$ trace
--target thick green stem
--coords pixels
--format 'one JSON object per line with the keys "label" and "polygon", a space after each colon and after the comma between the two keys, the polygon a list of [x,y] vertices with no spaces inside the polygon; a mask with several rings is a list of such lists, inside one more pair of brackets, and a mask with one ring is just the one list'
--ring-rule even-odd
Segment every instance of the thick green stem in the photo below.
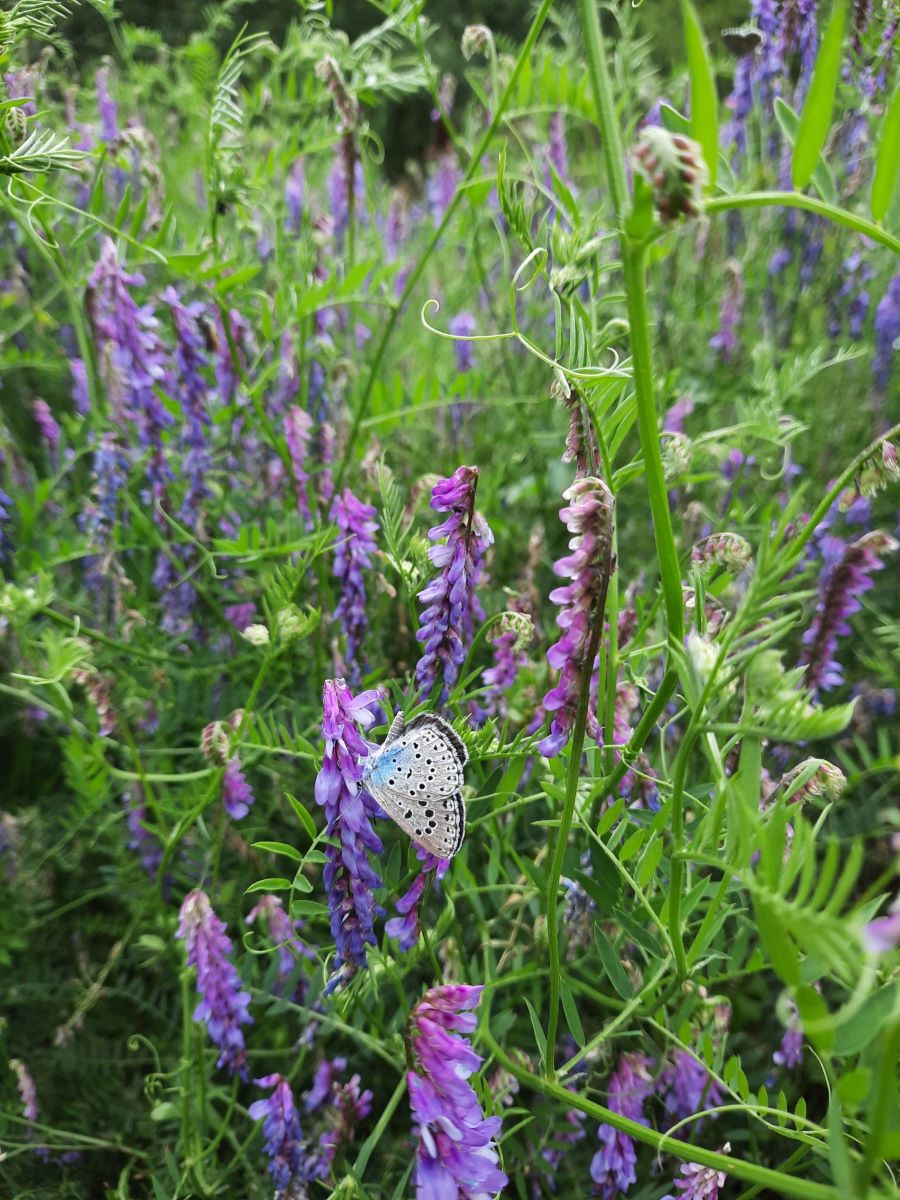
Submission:
{"label": "thick green stem", "polygon": [[361,422],[368,409],[377,376],[398,319],[455,213],[465,193],[466,186],[481,168],[481,159],[500,124],[504,112],[524,66],[530,59],[531,53],[552,6],[554,0],[542,0],[516,62],[487,128],[473,151],[469,164],[441,221],[424,250],[417,260],[400,297],[393,307],[375,351],[363,392],[356,406],[348,436],[344,454],[336,479],[336,487],[340,487],[343,475],[352,454]]}
{"label": "thick green stem", "polygon": [[842,1200],[841,1194],[836,1188],[713,1151],[674,1138],[630,1119],[550,1080],[533,1074],[512,1058],[500,1046],[487,1029],[481,1035],[501,1065],[522,1084],[555,1100],[566,1107],[584,1112],[595,1119],[627,1134],[639,1142],[650,1145],[659,1151],[683,1160],[725,1172],[729,1176],[762,1186],[779,1195],[798,1197],[802,1200]]}

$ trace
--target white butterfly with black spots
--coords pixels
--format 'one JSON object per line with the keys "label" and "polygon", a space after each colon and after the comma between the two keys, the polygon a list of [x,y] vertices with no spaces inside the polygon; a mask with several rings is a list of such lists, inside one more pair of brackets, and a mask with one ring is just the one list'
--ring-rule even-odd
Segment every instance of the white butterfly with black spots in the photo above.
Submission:
{"label": "white butterfly with black spots", "polygon": [[460,848],[465,834],[465,811],[461,793],[464,766],[468,760],[466,746],[444,718],[430,713],[421,714],[407,724],[403,713],[398,713],[391,725],[386,740],[378,750],[366,760],[362,784],[379,805],[415,842],[437,857],[449,860]]}

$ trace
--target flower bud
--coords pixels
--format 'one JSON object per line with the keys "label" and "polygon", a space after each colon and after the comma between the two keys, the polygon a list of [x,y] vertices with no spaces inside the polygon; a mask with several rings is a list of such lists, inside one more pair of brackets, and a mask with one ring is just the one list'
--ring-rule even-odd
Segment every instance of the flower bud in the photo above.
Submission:
{"label": "flower bud", "polygon": [[[813,758],[807,758],[783,776],[780,784],[792,804],[801,803],[807,799],[820,796],[830,802],[837,801],[847,784],[846,778],[840,769],[827,761]],[[805,781],[794,787],[796,781],[807,774]]]}
{"label": "flower bud", "polygon": [[7,110],[4,119],[4,130],[10,142],[15,146],[21,145],[26,139],[28,135],[27,122],[27,115],[22,107],[15,107]]}
{"label": "flower bud", "polygon": [[747,540],[740,535],[729,532],[713,533],[694,545],[691,554],[692,562],[699,566],[720,566],[736,575],[748,566],[752,558],[751,548]]}
{"label": "flower bud", "polygon": [[267,644],[270,640],[270,634],[266,625],[258,623],[254,623],[247,626],[243,631],[241,636],[253,646],[262,646]]}
{"label": "flower bud", "polygon": [[227,725],[221,721],[214,721],[205,726],[201,735],[201,750],[205,759],[211,766],[224,767],[229,757],[230,735]]}
{"label": "flower bud", "polygon": [[643,130],[634,151],[636,168],[652,189],[655,207],[663,223],[670,224],[682,218],[697,218],[702,210],[702,197],[707,178],[707,171],[700,146],[686,137],[671,133],[658,126],[649,126]]}
{"label": "flower bud", "polygon": [[476,54],[489,47],[493,47],[494,41],[493,36],[489,28],[484,25],[469,25],[464,30],[461,41],[461,51],[467,62]]}

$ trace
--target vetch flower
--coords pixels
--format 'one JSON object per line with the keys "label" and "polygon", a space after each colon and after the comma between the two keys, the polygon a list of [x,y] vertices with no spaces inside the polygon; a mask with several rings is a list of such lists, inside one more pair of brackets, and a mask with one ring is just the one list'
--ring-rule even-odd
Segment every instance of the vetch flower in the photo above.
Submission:
{"label": "vetch flower", "polygon": [[338,528],[333,573],[340,582],[340,597],[333,615],[334,622],[345,634],[346,659],[353,681],[360,677],[362,669],[359,653],[366,628],[366,595],[363,571],[372,567],[371,555],[376,551],[375,534],[378,528],[375,508],[357,499],[347,487],[333,501],[331,516]]}
{"label": "vetch flower", "polygon": [[669,224],[683,217],[690,218],[698,217],[702,210],[702,198],[707,176],[707,170],[700,145],[683,135],[671,133],[659,126],[647,126],[642,130],[634,151],[635,166],[652,190],[654,206],[663,222]]}
{"label": "vetch flower", "polygon": [[[10,1068],[16,1076],[17,1088],[22,1106],[23,1115],[29,1126],[39,1121],[40,1114],[35,1083],[33,1077],[25,1064],[20,1059],[12,1059],[8,1062]],[[49,1157],[49,1150],[44,1146],[36,1148],[37,1155],[46,1161]],[[33,1136],[34,1130],[28,1129],[29,1136]]]}
{"label": "vetch flower", "polygon": [[162,860],[162,849],[157,839],[150,834],[145,825],[146,813],[146,805],[142,785],[135,783],[132,789],[123,793],[123,803],[126,815],[126,822],[129,834],[128,847],[139,856],[143,869],[151,878],[155,878]]}
{"label": "vetch flower", "polygon": [[307,468],[309,441],[312,430],[312,419],[307,412],[298,406],[290,406],[285,414],[284,421],[285,438],[289,453],[294,480],[296,501],[299,514],[304,520],[308,528],[312,526],[308,494],[309,474]]}
{"label": "vetch flower", "polygon": [[226,926],[215,914],[206,893],[197,889],[187,895],[181,906],[177,936],[185,942],[188,965],[197,967],[197,986],[201,999],[194,1012],[194,1020],[205,1022],[211,1039],[221,1052],[216,1064],[246,1078],[246,1050],[241,1025],[252,1024],[253,1020],[248,1011],[251,993],[242,990],[240,976],[228,957],[232,950],[232,942],[225,932]]}
{"label": "vetch flower", "polygon": [[416,854],[423,865],[408,891],[396,903],[396,908],[400,916],[392,918],[386,922],[385,930],[389,937],[398,939],[400,951],[406,952],[417,944],[420,930],[419,919],[419,904],[429,878],[432,874],[436,880],[441,880],[448,869],[449,861],[438,858],[419,846],[415,846]]}
{"label": "vetch flower", "polygon": [[[590,1168],[590,1174],[595,1186],[594,1190],[605,1200],[614,1200],[629,1189],[636,1179],[636,1152],[633,1138],[607,1124],[599,1125],[598,1136],[601,1147],[593,1157]],[[649,1124],[644,1115],[644,1103],[652,1088],[649,1059],[638,1053],[625,1053],[621,1057],[609,1083],[607,1107],[614,1112],[643,1124]]]}
{"label": "vetch flower", "polygon": [[279,966],[278,971],[280,979],[290,975],[299,957],[314,959],[315,954],[298,935],[302,922],[296,920],[292,921],[283,906],[281,898],[272,894],[264,894],[256,904],[246,918],[246,924],[252,926],[261,920],[267,922],[270,939],[277,949]]}
{"label": "vetch flower", "polygon": [[239,757],[235,753],[226,764],[223,777],[222,794],[222,803],[229,816],[234,820],[240,819],[247,815],[255,800],[252,789],[244,774]]}
{"label": "vetch flower", "polygon": [[891,376],[894,356],[900,336],[900,271],[891,278],[884,295],[877,306],[874,319],[875,353],[872,362],[872,372],[876,393],[882,395],[886,393]]}
{"label": "vetch flower", "polygon": [[414,1066],[406,1075],[411,1107],[418,1139],[415,1176],[417,1200],[431,1200],[438,1197],[456,1200],[486,1200],[501,1190],[509,1181],[498,1165],[499,1158],[495,1141],[501,1126],[500,1117],[485,1118],[469,1079],[483,1061],[466,1040],[478,1023],[471,1011],[479,1003],[482,986],[444,985],[429,989],[410,1014],[407,1030]]}
{"label": "vetch flower", "polygon": [[806,666],[805,683],[811,691],[831,689],[843,681],[842,669],[836,660],[837,639],[850,633],[849,618],[862,609],[860,597],[875,585],[871,575],[885,566],[881,558],[898,550],[898,542],[888,534],[875,530],[847,545],[837,560],[826,564],[820,576],[819,595],[813,620],[803,637],[804,647],[800,662]]}
{"label": "vetch flower", "polygon": [[475,717],[482,722],[491,717],[505,717],[508,713],[510,692],[520,669],[529,659],[523,647],[529,645],[534,636],[534,624],[530,616],[522,610],[524,603],[515,596],[511,602],[511,610],[501,615],[498,625],[489,637],[493,652],[492,665],[482,671],[482,679],[486,690],[481,704],[477,706]]}
{"label": "vetch flower", "polygon": [[284,225],[286,234],[298,235],[301,231],[303,211],[305,176],[303,158],[297,158],[291,166],[285,186],[285,202],[287,210],[287,214]]}
{"label": "vetch flower", "polygon": [[[718,1200],[719,1189],[724,1186],[727,1177],[724,1172],[694,1163],[683,1163],[680,1167],[680,1177],[673,1181],[678,1194],[677,1198],[669,1195],[661,1200]],[[727,1144],[723,1149],[727,1152],[730,1148]]]}
{"label": "vetch flower", "polygon": [[366,944],[377,945],[373,929],[375,913],[374,889],[380,886],[381,881],[370,865],[367,852],[382,853],[383,845],[370,824],[376,812],[374,802],[360,786],[364,760],[370,749],[356,726],[367,728],[376,720],[369,707],[379,696],[373,689],[354,697],[343,679],[333,679],[324,683],[322,732],[325,743],[322,766],[316,779],[315,799],[325,810],[328,836],[340,838],[340,849],[330,845],[325,848],[326,862],[323,872],[339,968],[325,990],[330,992],[366,965]]}
{"label": "vetch flower", "polygon": [[730,532],[710,534],[694,545],[691,552],[691,561],[698,566],[719,566],[735,574],[739,573],[749,565],[752,557],[751,547],[743,536]]}
{"label": "vetch flower", "polygon": [[483,620],[484,614],[476,595],[476,586],[480,579],[484,554],[493,541],[492,531],[474,507],[479,468],[460,466],[451,477],[438,480],[432,489],[431,508],[449,514],[446,520],[430,529],[428,535],[433,544],[427,555],[439,573],[417,596],[424,605],[416,638],[425,646],[416,668],[416,683],[425,694],[430,693],[441,677],[440,699],[444,700],[457,680],[473,635],[475,619]]}
{"label": "vetch flower", "polygon": [[868,923],[863,927],[862,936],[863,944],[870,954],[880,954],[888,952],[900,945],[900,896],[897,897],[887,915],[876,919]]}
{"label": "vetch flower", "polygon": [[45,400],[39,398],[33,402],[33,414],[40,434],[50,451],[55,452],[58,448],[60,437],[60,428],[53,415],[49,405]]}
{"label": "vetch flower", "polygon": [[789,999],[787,1006],[787,1016],[785,1030],[779,1048],[772,1054],[774,1064],[790,1069],[800,1065],[802,1061],[803,1037],[803,1030],[798,1009],[796,1003]]}
{"label": "vetch flower", "polygon": [[263,1120],[263,1133],[265,1140],[265,1151],[269,1159],[268,1170],[280,1194],[287,1196],[294,1194],[292,1189],[297,1185],[302,1185],[308,1178],[304,1165],[302,1128],[289,1081],[282,1075],[276,1073],[255,1080],[256,1086],[273,1089],[270,1097],[253,1102],[247,1110],[252,1120]]}
{"label": "vetch flower", "polygon": [[670,1126],[689,1118],[703,1109],[713,1107],[722,1102],[723,1094],[720,1084],[712,1078],[707,1067],[693,1054],[685,1050],[678,1050],[660,1075],[656,1088],[664,1097],[664,1107],[669,1119]]}
{"label": "vetch flower", "polygon": [[563,496],[570,503],[559,512],[572,537],[568,545],[572,553],[558,560],[553,569],[555,574],[571,582],[550,592],[550,600],[562,608],[556,620],[563,636],[548,650],[547,659],[551,666],[560,672],[559,681],[544,697],[543,706],[552,716],[550,733],[539,745],[540,754],[552,758],[566,745],[573,728],[581,685],[596,620],[602,620],[602,615],[595,611],[607,585],[611,568],[611,545],[614,499],[606,484],[596,477],[586,476],[576,480]]}
{"label": "vetch flower", "polygon": [[779,787],[785,793],[792,804],[801,803],[807,799],[822,796],[830,803],[839,799],[847,784],[846,776],[839,768],[825,760],[814,758],[807,758],[783,775]]}

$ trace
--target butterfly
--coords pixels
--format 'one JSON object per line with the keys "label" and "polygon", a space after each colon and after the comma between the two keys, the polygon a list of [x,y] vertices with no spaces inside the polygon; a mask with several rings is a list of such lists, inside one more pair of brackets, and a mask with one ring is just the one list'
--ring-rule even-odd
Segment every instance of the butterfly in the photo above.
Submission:
{"label": "butterfly", "polygon": [[464,743],[444,718],[425,712],[407,723],[402,712],[397,714],[381,747],[366,760],[361,783],[377,803],[415,842],[438,858],[450,859],[460,848],[465,834],[465,812],[462,798],[463,770],[469,756]]}
{"label": "butterfly", "polygon": [[764,33],[754,26],[746,25],[742,27],[725,29],[720,32],[727,48],[738,57],[745,57],[756,52],[765,42],[766,38]]}

